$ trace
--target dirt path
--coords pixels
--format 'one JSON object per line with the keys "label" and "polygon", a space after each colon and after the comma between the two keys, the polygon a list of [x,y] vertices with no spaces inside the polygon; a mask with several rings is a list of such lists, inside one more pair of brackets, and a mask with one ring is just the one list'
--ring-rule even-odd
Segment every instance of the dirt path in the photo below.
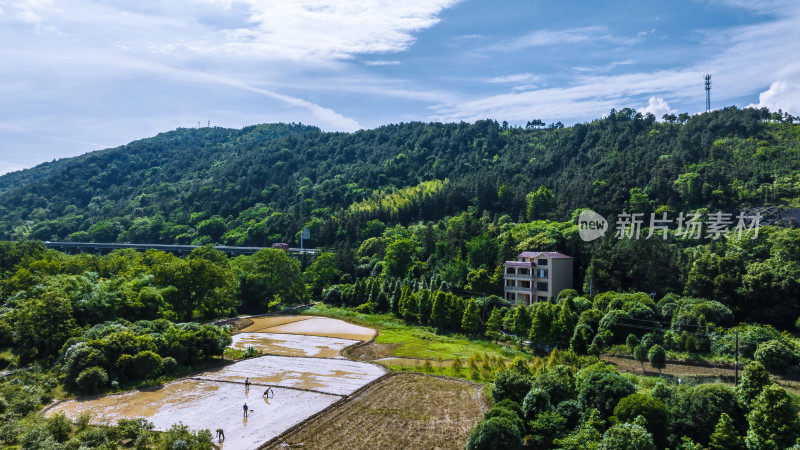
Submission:
{"label": "dirt path", "polygon": [[469,432],[481,419],[488,406],[481,394],[481,385],[465,381],[417,374],[399,374],[378,381],[350,400],[328,411],[271,442],[264,448],[275,449],[298,448],[353,449],[404,449],[415,448],[438,449],[462,449]]}
{"label": "dirt path", "polygon": [[[694,378],[706,379],[715,378],[715,381],[721,382],[732,385],[735,377],[735,371],[733,367],[717,366],[676,362],[668,362],[666,366],[662,371],[662,375],[685,379],[683,380]],[[605,355],[600,359],[613,364],[621,371],[642,375],[642,366],[639,362],[632,359]],[[771,375],[772,380],[782,387],[797,394],[800,394],[800,382],[788,379],[775,375]],[[658,375],[658,371],[652,368],[649,363],[644,363],[645,375],[652,376]],[[739,377],[741,378],[743,366],[740,366]]]}

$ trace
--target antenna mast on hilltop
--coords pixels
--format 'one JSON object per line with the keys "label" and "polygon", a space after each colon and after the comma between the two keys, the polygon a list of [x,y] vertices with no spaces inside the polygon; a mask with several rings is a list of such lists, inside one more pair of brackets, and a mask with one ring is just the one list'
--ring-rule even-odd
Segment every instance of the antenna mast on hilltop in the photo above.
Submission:
{"label": "antenna mast on hilltop", "polygon": [[711,108],[710,98],[711,84],[711,75],[707,73],[704,77],[705,82],[706,100],[706,112],[709,112]]}

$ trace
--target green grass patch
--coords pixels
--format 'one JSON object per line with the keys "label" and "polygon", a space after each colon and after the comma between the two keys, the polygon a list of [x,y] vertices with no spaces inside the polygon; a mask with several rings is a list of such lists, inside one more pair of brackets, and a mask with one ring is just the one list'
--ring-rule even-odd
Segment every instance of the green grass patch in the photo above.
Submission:
{"label": "green grass patch", "polygon": [[346,308],[334,307],[319,303],[304,311],[303,314],[322,316],[341,319],[363,326],[376,329],[380,332],[374,342],[385,344],[396,344],[391,356],[435,360],[439,359],[448,360],[458,357],[465,361],[470,355],[477,353],[486,354],[495,358],[500,357],[511,360],[516,356],[525,354],[516,350],[482,339],[474,339],[461,334],[437,334],[435,329],[429,327],[410,325],[389,314],[362,314]]}

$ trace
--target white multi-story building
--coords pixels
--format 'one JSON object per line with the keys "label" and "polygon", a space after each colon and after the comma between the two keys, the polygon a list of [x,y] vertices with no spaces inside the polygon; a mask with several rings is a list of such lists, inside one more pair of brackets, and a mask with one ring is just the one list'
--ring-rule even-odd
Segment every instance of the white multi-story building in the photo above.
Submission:
{"label": "white multi-story building", "polygon": [[541,301],[546,301],[557,297],[563,289],[573,289],[573,258],[557,252],[521,252],[515,261],[505,261],[504,266],[504,290],[505,298],[515,306],[519,300],[525,305],[530,305],[534,302]]}

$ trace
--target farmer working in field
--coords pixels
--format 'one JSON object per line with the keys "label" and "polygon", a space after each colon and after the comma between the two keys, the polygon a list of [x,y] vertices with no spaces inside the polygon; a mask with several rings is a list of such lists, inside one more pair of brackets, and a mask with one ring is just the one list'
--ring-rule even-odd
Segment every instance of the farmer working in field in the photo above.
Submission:
{"label": "farmer working in field", "polygon": [[245,390],[249,390],[250,386],[249,377],[247,377],[245,381]]}
{"label": "farmer working in field", "polygon": [[268,399],[269,397],[270,392],[274,398],[274,393],[271,387],[269,385],[262,395],[263,396],[261,397],[266,396]]}
{"label": "farmer working in field", "polygon": [[219,443],[220,442],[222,442],[225,438],[224,431],[220,428],[219,427],[216,431]]}
{"label": "farmer working in field", "polygon": [[249,408],[247,404],[245,403],[243,406],[243,415],[246,419],[248,416],[248,410]]}

